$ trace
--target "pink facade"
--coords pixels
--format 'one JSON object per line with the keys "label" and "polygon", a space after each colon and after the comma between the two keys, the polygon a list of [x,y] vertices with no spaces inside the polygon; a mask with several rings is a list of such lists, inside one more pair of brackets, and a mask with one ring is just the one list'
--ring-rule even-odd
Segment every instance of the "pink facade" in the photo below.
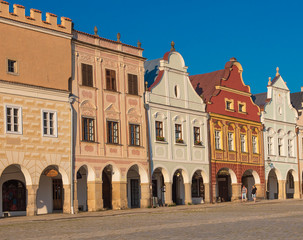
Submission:
{"label": "pink facade", "polygon": [[75,208],[77,204],[80,210],[96,210],[104,208],[110,208],[145,207],[149,205],[149,167],[146,138],[146,118],[143,99],[144,89],[144,59],[142,55],[143,49],[124,44],[119,41],[114,41],[102,38],[97,35],[92,35],[80,32],[74,30],[73,45],[73,69],[72,92],[77,98],[74,104],[76,126],[74,126],[76,135],[75,146]]}

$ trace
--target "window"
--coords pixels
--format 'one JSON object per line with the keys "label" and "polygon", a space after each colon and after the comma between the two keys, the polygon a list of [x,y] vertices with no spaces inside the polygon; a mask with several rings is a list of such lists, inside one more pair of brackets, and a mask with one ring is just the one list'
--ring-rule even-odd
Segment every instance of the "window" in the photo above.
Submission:
{"label": "window", "polygon": [[139,146],[140,146],[140,126],[138,125],[131,124],[129,125],[130,131],[130,145]]}
{"label": "window", "polygon": [[220,150],[221,148],[221,132],[217,130],[215,132],[215,145],[216,149]]}
{"label": "window", "polygon": [[175,137],[176,143],[183,143],[182,134],[182,129],[181,124],[175,124]]}
{"label": "window", "polygon": [[279,156],[282,156],[283,154],[283,145],[282,138],[278,138],[278,152]]}
{"label": "window", "polygon": [[156,124],[156,140],[159,141],[164,141],[163,130],[163,123],[159,121],[156,121],[155,126]]}
{"label": "window", "polygon": [[271,137],[267,137],[268,151],[268,155],[273,155],[273,138]]}
{"label": "window", "polygon": [[129,74],[128,75],[128,92],[129,94],[138,95],[138,84],[137,75]]}
{"label": "window", "polygon": [[85,141],[94,142],[95,140],[95,135],[94,122],[95,120],[91,118],[87,118],[83,117],[82,120],[82,140]]}
{"label": "window", "polygon": [[112,143],[117,144],[119,143],[119,139],[118,126],[118,122],[110,121],[108,121],[107,124],[108,141],[108,143]]}
{"label": "window", "polygon": [[246,152],[246,135],[242,134],[240,135],[241,145],[241,152]]}
{"label": "window", "polygon": [[192,197],[195,197],[200,198],[200,197],[204,198],[204,186],[203,181],[201,175],[200,175],[196,173],[195,173],[193,177],[192,176],[192,180],[191,189]]}
{"label": "window", "polygon": [[80,65],[82,66],[82,85],[86,86],[93,87],[93,70],[92,65],[84,64]]}
{"label": "window", "polygon": [[293,151],[293,140],[292,139],[288,139],[288,155],[289,157],[293,157],[294,156]]}
{"label": "window", "polygon": [[226,101],[226,109],[231,110],[232,110],[232,102],[230,101]]}
{"label": "window", "polygon": [[256,154],[258,153],[257,136],[252,136],[252,143],[253,153]]}
{"label": "window", "polygon": [[229,151],[234,151],[234,134],[231,132],[229,132],[228,135],[228,147]]}
{"label": "window", "polygon": [[44,111],[42,112],[43,122],[43,136],[55,136],[57,135],[56,131],[57,125],[56,116],[56,112],[48,111]]}
{"label": "window", "polygon": [[246,103],[242,102],[238,102],[238,111],[241,113],[246,113]]}
{"label": "window", "polygon": [[225,98],[225,109],[228,110],[233,111],[234,109],[234,100],[233,99],[229,99]]}
{"label": "window", "polygon": [[200,139],[200,127],[194,127],[194,144],[197,145],[202,145],[202,143]]}
{"label": "window", "polygon": [[7,71],[8,73],[12,73],[16,74],[17,72],[17,61],[9,59],[7,61]]}
{"label": "window", "polygon": [[288,172],[287,179],[288,185],[290,189],[294,189],[294,179],[292,173]]}
{"label": "window", "polygon": [[7,106],[6,109],[6,132],[9,133],[21,133],[22,131],[22,112],[21,107],[13,107]]}
{"label": "window", "polygon": [[26,189],[24,183],[18,180],[9,180],[5,182],[4,182],[2,186],[3,211],[26,211],[26,194],[27,196]]}
{"label": "window", "polygon": [[116,91],[116,72],[114,70],[110,70],[106,69],[106,89],[109,90]]}

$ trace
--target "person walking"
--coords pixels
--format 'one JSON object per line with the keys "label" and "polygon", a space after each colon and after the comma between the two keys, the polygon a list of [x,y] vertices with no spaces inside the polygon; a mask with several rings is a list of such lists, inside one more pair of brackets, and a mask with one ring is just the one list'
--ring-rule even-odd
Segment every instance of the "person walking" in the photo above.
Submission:
{"label": "person walking", "polygon": [[243,185],[242,190],[242,202],[246,201],[245,202],[247,201],[247,187],[246,189],[245,185]]}
{"label": "person walking", "polygon": [[257,189],[255,185],[253,185],[252,190],[252,197],[254,201],[255,204],[256,202],[256,193]]}

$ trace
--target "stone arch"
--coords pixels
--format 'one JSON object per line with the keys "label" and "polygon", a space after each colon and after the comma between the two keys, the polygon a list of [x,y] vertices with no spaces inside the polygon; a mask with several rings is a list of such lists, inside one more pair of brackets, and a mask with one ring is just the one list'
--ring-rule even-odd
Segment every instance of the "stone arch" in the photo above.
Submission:
{"label": "stone arch", "polygon": [[153,175],[153,173],[156,169],[160,169],[161,172],[163,176],[164,180],[164,182],[170,182],[170,178],[168,170],[162,165],[156,165],[153,170],[152,173]]}
{"label": "stone arch", "polygon": [[174,168],[173,172],[172,170],[171,182],[173,182],[173,177],[175,173],[175,172],[179,170],[181,172],[184,182],[184,184],[189,183],[190,183],[189,175],[187,171],[182,167],[180,166],[176,166],[178,167]]}
{"label": "stone arch", "polygon": [[203,183],[209,183],[209,177],[207,173],[202,169],[197,167],[198,168],[196,168],[192,171],[191,178],[193,177],[196,171],[201,171],[201,175],[203,179]]}
{"label": "stone arch", "polygon": [[276,175],[278,181],[282,180],[282,175],[280,170],[276,168],[274,168],[270,170],[268,174],[269,176],[270,171],[274,171],[274,172]]}
{"label": "stone arch", "polygon": [[128,173],[128,172],[132,167],[137,166],[138,168],[139,173],[138,171],[138,173],[140,177],[140,180],[141,184],[144,183],[149,183],[149,179],[148,175],[146,171],[141,164],[137,163],[130,165],[127,169],[126,173]]}
{"label": "stone arch", "polygon": [[32,179],[33,179],[31,175],[30,174],[28,169],[22,165],[17,163],[14,163],[9,165],[4,168],[3,169],[0,173],[0,176],[2,176],[2,174],[8,167],[13,166],[17,167],[22,173],[25,179],[25,184],[27,185],[31,185],[33,184]]}
{"label": "stone arch", "polygon": [[285,180],[287,178],[287,174],[290,172],[292,175],[294,179],[294,181],[298,181],[298,175],[296,171],[294,169],[290,168],[286,171],[285,179],[284,177]]}
{"label": "stone arch", "polygon": [[87,181],[95,181],[96,177],[96,175],[95,171],[90,165],[84,164],[80,166],[79,166],[75,172],[77,173],[81,167],[84,167],[86,169],[87,173]]}
{"label": "stone arch", "polygon": [[231,180],[231,184],[235,184],[238,183],[236,174],[235,173],[232,169],[228,168],[222,168],[218,170],[216,175],[218,175],[218,173],[222,170],[227,170],[229,173]]}
{"label": "stone arch", "polygon": [[[117,166],[112,162],[107,162],[103,169],[102,168],[101,175],[103,171],[106,167],[111,166],[112,170],[112,182],[120,182],[121,180],[121,172]],[[127,173],[129,169],[125,172]]]}

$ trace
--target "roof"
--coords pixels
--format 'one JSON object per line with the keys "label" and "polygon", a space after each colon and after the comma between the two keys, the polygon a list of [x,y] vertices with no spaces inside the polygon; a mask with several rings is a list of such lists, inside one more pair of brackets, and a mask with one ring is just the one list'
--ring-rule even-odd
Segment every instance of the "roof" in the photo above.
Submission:
{"label": "roof", "polygon": [[145,71],[144,76],[144,81],[148,83],[148,87],[150,87],[155,81],[159,73],[160,60],[162,60],[162,58],[158,58],[158,59],[151,60],[149,61],[145,61],[144,66]]}
{"label": "roof", "polygon": [[299,110],[303,109],[302,105],[303,99],[303,92],[298,92],[294,93],[291,93],[290,96],[291,100],[291,104],[293,105],[296,110]]}
{"label": "roof", "polygon": [[266,102],[267,98],[267,92],[263,93],[261,93],[252,95],[252,99],[256,105],[257,104],[259,106],[263,106],[265,105],[267,101]]}
{"label": "roof", "polygon": [[192,84],[195,90],[200,97],[202,94],[203,100],[207,103],[210,99],[216,89],[215,87],[219,85],[222,78],[224,77],[225,73],[225,69],[224,69],[212,72],[203,74],[193,75],[189,77]]}

